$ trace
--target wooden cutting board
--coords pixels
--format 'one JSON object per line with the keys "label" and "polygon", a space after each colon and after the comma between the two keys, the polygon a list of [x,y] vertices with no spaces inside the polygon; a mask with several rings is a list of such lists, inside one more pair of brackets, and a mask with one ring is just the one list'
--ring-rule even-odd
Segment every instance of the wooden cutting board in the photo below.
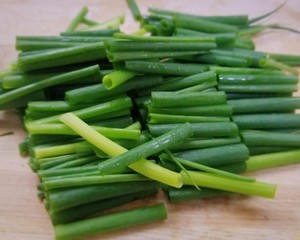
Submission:
{"label": "wooden cutting board", "polygon": [[[166,239],[170,240],[189,239],[243,239],[248,240],[283,239],[300,239],[300,165],[295,165],[262,171],[250,174],[259,180],[277,184],[278,188],[275,199],[266,199],[255,197],[235,196],[185,202],[177,204],[169,204],[162,192],[155,197],[132,203],[128,207],[150,204],[163,201],[167,203],[169,217],[165,221],[111,233],[88,239]],[[53,228],[42,203],[38,200],[36,187],[38,180],[27,165],[28,159],[20,157],[18,153],[18,144],[25,136],[20,120],[15,112],[11,111],[0,112],[0,133],[12,131],[14,134],[0,137],[0,240],[43,240],[54,239]],[[17,53],[14,49],[15,35],[55,35],[65,30],[69,22],[84,5],[88,6],[90,10],[89,15],[93,20],[103,21],[125,13],[126,23],[123,29],[128,32],[137,29],[138,25],[134,23],[124,0],[111,1],[107,0],[67,0],[63,1],[29,0],[0,0],[0,68],[2,69],[16,59]],[[148,6],[205,15],[247,14],[253,17],[263,14],[273,9],[282,2],[278,0],[258,1],[218,0],[204,1],[190,0],[184,1],[150,0],[137,0],[142,12],[146,13]],[[280,30],[272,32],[268,31],[256,40],[258,50],[281,53],[296,54],[300,55],[300,35]],[[279,11],[263,23],[277,23],[300,30],[300,0],[291,0]]]}

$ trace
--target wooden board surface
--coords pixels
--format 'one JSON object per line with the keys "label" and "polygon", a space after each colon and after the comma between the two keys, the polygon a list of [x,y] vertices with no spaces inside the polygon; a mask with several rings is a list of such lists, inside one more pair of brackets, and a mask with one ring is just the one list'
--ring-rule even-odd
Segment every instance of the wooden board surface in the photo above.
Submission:
{"label": "wooden board surface", "polygon": [[[213,239],[253,239],[257,240],[274,239],[300,239],[300,165],[294,165],[285,167],[257,172],[250,175],[262,181],[278,184],[278,189],[275,199],[266,199],[255,197],[223,197],[207,200],[191,201],[178,204],[167,204],[169,215],[168,220],[161,222],[108,234],[90,239]],[[0,134],[9,131],[13,131],[12,135],[0,137],[0,240],[46,240],[54,239],[53,227],[42,204],[36,196],[37,177],[32,173],[27,165],[27,159],[20,157],[18,153],[18,143],[26,136],[21,126],[21,122],[13,111],[0,112]],[[89,16],[94,20],[103,21],[122,14],[126,15],[125,31],[138,28],[134,23],[124,0],[70,0],[66,1],[26,0],[0,0],[0,69],[4,68],[15,59],[17,54],[14,50],[15,35],[54,35],[65,29],[70,21],[84,4],[90,8]],[[144,14],[149,6],[166,8],[167,9],[205,15],[248,14],[253,17],[269,11],[280,4],[280,0],[252,1],[224,0],[202,1],[192,0],[182,1],[152,0],[136,0]],[[256,39],[258,50],[281,53],[300,54],[300,35],[282,31],[268,32]],[[300,0],[290,0],[283,9],[269,19],[264,23],[280,22],[284,25],[300,30]],[[162,201],[167,202],[162,193],[155,197],[133,203],[127,207],[143,205]]]}

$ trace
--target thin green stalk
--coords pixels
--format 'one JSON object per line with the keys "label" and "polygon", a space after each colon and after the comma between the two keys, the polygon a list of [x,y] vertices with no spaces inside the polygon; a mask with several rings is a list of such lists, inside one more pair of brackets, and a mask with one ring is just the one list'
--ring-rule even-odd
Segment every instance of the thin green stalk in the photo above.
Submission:
{"label": "thin green stalk", "polygon": [[172,80],[165,81],[161,84],[152,88],[143,90],[142,89],[139,93],[140,96],[146,95],[150,95],[151,92],[156,91],[174,91],[190,87],[199,85],[203,83],[215,83],[217,76],[215,72],[213,71],[208,71],[206,72],[200,73],[185,77],[177,77],[170,79]]}
{"label": "thin green stalk", "polygon": [[[54,123],[48,124],[31,124],[26,124],[26,128],[29,134],[51,134],[58,135],[56,134],[63,135],[77,135],[77,133],[63,124],[58,124]],[[139,139],[141,135],[141,131],[139,130],[131,130],[119,128],[111,128],[96,126],[90,126],[92,127],[98,132],[99,132],[105,136],[110,138],[123,139],[130,139],[137,140]]]}
{"label": "thin green stalk", "polygon": [[51,77],[47,79],[18,88],[7,92],[0,95],[0,105],[29,94],[45,88],[63,83],[71,82],[72,81],[76,79],[89,76],[94,74],[100,71],[98,66],[93,66],[91,67],[90,67],[67,73],[62,74],[57,76]]}
{"label": "thin green stalk", "polygon": [[86,6],[81,9],[81,10],[71,22],[68,27],[66,31],[69,32],[75,31],[78,26],[82,21],[85,16],[86,16],[88,12],[88,8]]}
{"label": "thin green stalk", "polygon": [[87,32],[100,30],[113,29],[118,29],[124,22],[125,18],[123,15],[114,18],[102,23],[96,24],[98,25],[91,26],[84,28],[79,29],[78,31]]}
{"label": "thin green stalk", "polygon": [[259,155],[250,157],[248,161],[246,161],[246,172],[250,172],[260,170],[271,168],[275,167],[288,165],[291,164],[295,164],[300,162],[300,150],[294,150],[290,151],[286,151],[277,153],[272,153]]}
{"label": "thin green stalk", "polygon": [[225,171],[220,170],[215,168],[209,167],[202,164],[197,163],[189,161],[184,159],[178,158],[176,158],[177,161],[183,165],[191,168],[199,170],[204,172],[216,174],[222,177],[239,180],[248,182],[252,182],[256,180],[255,179],[251,177],[243,176]]}
{"label": "thin green stalk", "polygon": [[211,52],[212,53],[207,53],[196,55],[189,57],[185,58],[193,62],[197,62],[215,65],[225,66],[236,67],[246,67],[251,65],[251,61],[247,59],[239,57],[227,56],[222,55]]}
{"label": "thin green stalk", "polygon": [[82,167],[77,167],[65,169],[46,170],[42,170],[38,171],[38,175],[40,179],[50,178],[55,177],[61,177],[74,174],[83,173],[88,173],[98,171],[98,167],[96,166],[84,166]]}
{"label": "thin green stalk", "polygon": [[[86,143],[84,142],[80,142],[76,143],[73,143],[61,145],[57,145],[45,147],[36,147],[32,150],[34,150],[34,156],[37,158],[51,157],[56,156],[70,154],[76,153],[79,147],[83,146],[82,145],[86,146]],[[90,148],[84,148],[86,149],[82,152],[91,152],[93,150]],[[82,150],[80,151],[81,153],[82,151]]]}
{"label": "thin green stalk", "polygon": [[81,24],[82,23],[88,26],[94,26],[100,24],[98,22],[88,19],[85,17],[81,20]]}
{"label": "thin green stalk", "polygon": [[209,37],[205,36],[201,37],[197,36],[198,37],[185,37],[157,36],[142,36],[130,34],[119,33],[115,33],[114,36],[116,38],[125,39],[134,41],[149,42],[165,42],[169,43],[178,42],[183,42],[187,43],[194,42],[213,42],[215,39],[213,37]]}
{"label": "thin green stalk", "polygon": [[273,93],[280,94],[296,92],[297,90],[297,85],[295,84],[259,84],[253,85],[255,84],[249,85],[237,85],[219,84],[217,88],[221,91],[225,91],[227,93],[253,93],[262,94],[267,93],[265,94]]}
{"label": "thin green stalk", "polygon": [[48,51],[44,51],[34,54],[27,55],[23,56],[19,56],[17,63],[17,66],[21,69],[25,71],[40,70],[40,69],[56,67],[60,66],[64,66],[77,63],[81,63],[89,61],[95,61],[103,59],[106,59],[106,56],[104,48],[104,44],[100,42],[101,43],[91,43],[78,46],[60,49],[56,49]]}
{"label": "thin green stalk", "polygon": [[189,87],[176,91],[176,92],[180,93],[189,92],[204,92],[206,90],[215,89],[214,87],[218,85],[217,81],[214,81],[210,82],[205,82],[201,84]]}
{"label": "thin green stalk", "polygon": [[178,114],[196,116],[228,116],[228,117],[232,115],[232,109],[231,105],[227,105],[223,104],[225,105],[219,105],[203,106],[197,107],[199,106],[181,108],[183,107],[154,107],[151,105],[147,106],[149,113],[170,114]]}
{"label": "thin green stalk", "polygon": [[284,0],[280,5],[271,11],[267,13],[257,17],[250,19],[249,20],[249,24],[252,24],[263,19],[268,17],[279,10],[285,5],[286,1],[287,0]]}
{"label": "thin green stalk", "polygon": [[82,31],[66,32],[62,32],[61,31],[60,36],[79,36],[96,37],[112,37],[114,33],[119,32],[120,32],[120,29],[118,28],[114,28],[116,29],[106,29],[90,31]]}
{"label": "thin green stalk", "polygon": [[215,66],[210,66],[209,68],[219,74],[259,74],[278,75],[283,75],[284,73],[283,71],[270,69],[252,68],[238,68]]}
{"label": "thin green stalk", "polygon": [[62,179],[47,180],[43,182],[44,189],[47,191],[55,189],[70,187],[80,186],[95,185],[107,183],[121,182],[142,181],[151,180],[139,174],[114,174],[112,175],[93,176],[79,177],[70,177]]}
{"label": "thin green stalk", "polygon": [[[223,190],[233,192],[249,195],[259,196],[269,198],[274,198],[276,190],[276,185],[267,183],[259,182],[248,182],[239,180],[235,180],[219,176],[215,174],[190,171],[188,171],[190,176],[192,177],[194,182],[196,182],[199,187],[206,187]],[[183,179],[184,183],[188,185],[192,185],[192,183],[188,177],[184,172],[181,172]]]}
{"label": "thin green stalk", "polygon": [[216,48],[216,44],[212,41],[205,41],[201,42],[197,41],[187,43],[183,41],[181,42],[154,42],[148,41],[150,42],[132,41],[105,41],[105,46],[107,50],[113,53],[117,52],[130,51],[164,51],[162,52],[169,51],[186,51],[184,52],[191,51],[207,51],[211,49]]}
{"label": "thin green stalk", "polygon": [[[100,115],[111,114],[118,111],[125,109],[129,109],[130,108],[132,104],[131,99],[127,97],[122,97],[124,98],[120,98],[107,102],[106,102],[82,109],[74,111],[73,112],[75,115],[83,119],[90,119],[92,118]],[[54,116],[53,116],[36,120],[29,123],[28,124],[56,123],[59,122],[59,119],[61,115],[56,115]]]}
{"label": "thin green stalk", "polygon": [[137,5],[135,0],[127,0],[127,3],[135,20],[140,21],[144,18],[143,17]]}

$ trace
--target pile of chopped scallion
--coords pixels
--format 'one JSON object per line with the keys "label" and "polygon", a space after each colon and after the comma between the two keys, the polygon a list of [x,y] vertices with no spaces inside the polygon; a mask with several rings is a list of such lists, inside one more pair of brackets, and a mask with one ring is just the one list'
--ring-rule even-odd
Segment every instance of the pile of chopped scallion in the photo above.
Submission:
{"label": "pile of chopped scallion", "polygon": [[56,36],[16,36],[16,49],[20,51],[16,61],[0,72],[0,110],[15,108],[22,112],[27,137],[20,145],[20,155],[29,156],[29,165],[39,178],[38,195],[43,202],[53,223],[57,240],[75,239],[79,238],[165,219],[168,214],[163,203],[107,214],[102,212],[138,199],[153,195],[163,189],[171,202],[233,194],[241,194],[273,198],[276,191],[276,185],[259,181],[239,174],[300,162],[300,115],[295,112],[300,106],[300,98],[292,95],[297,91],[298,71],[294,66],[300,66],[300,56],[260,52],[256,51],[252,38],[267,29],[282,29],[298,32],[279,25],[258,25],[258,21],[278,11],[283,5],[264,15],[250,20],[247,15],[225,16],[200,16],[154,8],[150,8],[147,16],[141,14],[134,0],[127,0],[128,4],[136,20],[140,22],[140,30],[131,34],[121,33],[120,28],[124,21],[124,17],[117,17],[101,24],[87,18],[88,9],[84,6],[65,31]]}

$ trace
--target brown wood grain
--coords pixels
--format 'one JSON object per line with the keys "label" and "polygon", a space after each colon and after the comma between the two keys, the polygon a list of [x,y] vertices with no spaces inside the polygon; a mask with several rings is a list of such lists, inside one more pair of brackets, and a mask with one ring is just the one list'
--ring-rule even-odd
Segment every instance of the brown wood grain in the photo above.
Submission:
{"label": "brown wood grain", "polygon": [[[192,239],[225,239],[236,240],[241,239],[250,240],[281,239],[300,239],[300,165],[295,165],[274,169],[266,170],[251,174],[259,180],[277,184],[278,188],[275,199],[266,199],[255,197],[220,197],[212,199],[192,201],[175,204],[169,204],[163,194],[141,201],[137,201],[124,207],[125,208],[158,202],[166,202],[169,214],[169,218],[165,221],[107,234],[89,239],[165,239],[169,240]],[[28,159],[20,157],[18,151],[18,144],[25,136],[20,120],[14,111],[0,111],[0,134],[4,132],[13,131],[12,135],[0,137],[0,240],[47,240],[54,239],[53,228],[42,203],[38,200],[36,186],[38,182],[36,175],[32,173],[27,164]],[[122,14],[126,16],[126,23],[123,29],[128,32],[138,27],[133,21],[125,1],[121,0],[67,0],[63,1],[29,0],[0,0],[0,70],[8,66],[17,56],[14,46],[16,35],[54,35],[65,29],[71,20],[84,4],[90,8],[89,16],[94,20],[103,21]],[[190,13],[208,15],[247,14],[254,17],[274,9],[282,1],[272,0],[262,1],[216,0],[207,1],[193,0],[182,1],[152,0],[136,0],[144,14],[149,6],[164,8],[177,11],[185,11]],[[300,54],[300,35],[284,31],[267,32],[256,40],[258,50],[281,53]],[[268,19],[264,23],[277,22],[300,30],[300,0],[289,0],[283,9]]]}

